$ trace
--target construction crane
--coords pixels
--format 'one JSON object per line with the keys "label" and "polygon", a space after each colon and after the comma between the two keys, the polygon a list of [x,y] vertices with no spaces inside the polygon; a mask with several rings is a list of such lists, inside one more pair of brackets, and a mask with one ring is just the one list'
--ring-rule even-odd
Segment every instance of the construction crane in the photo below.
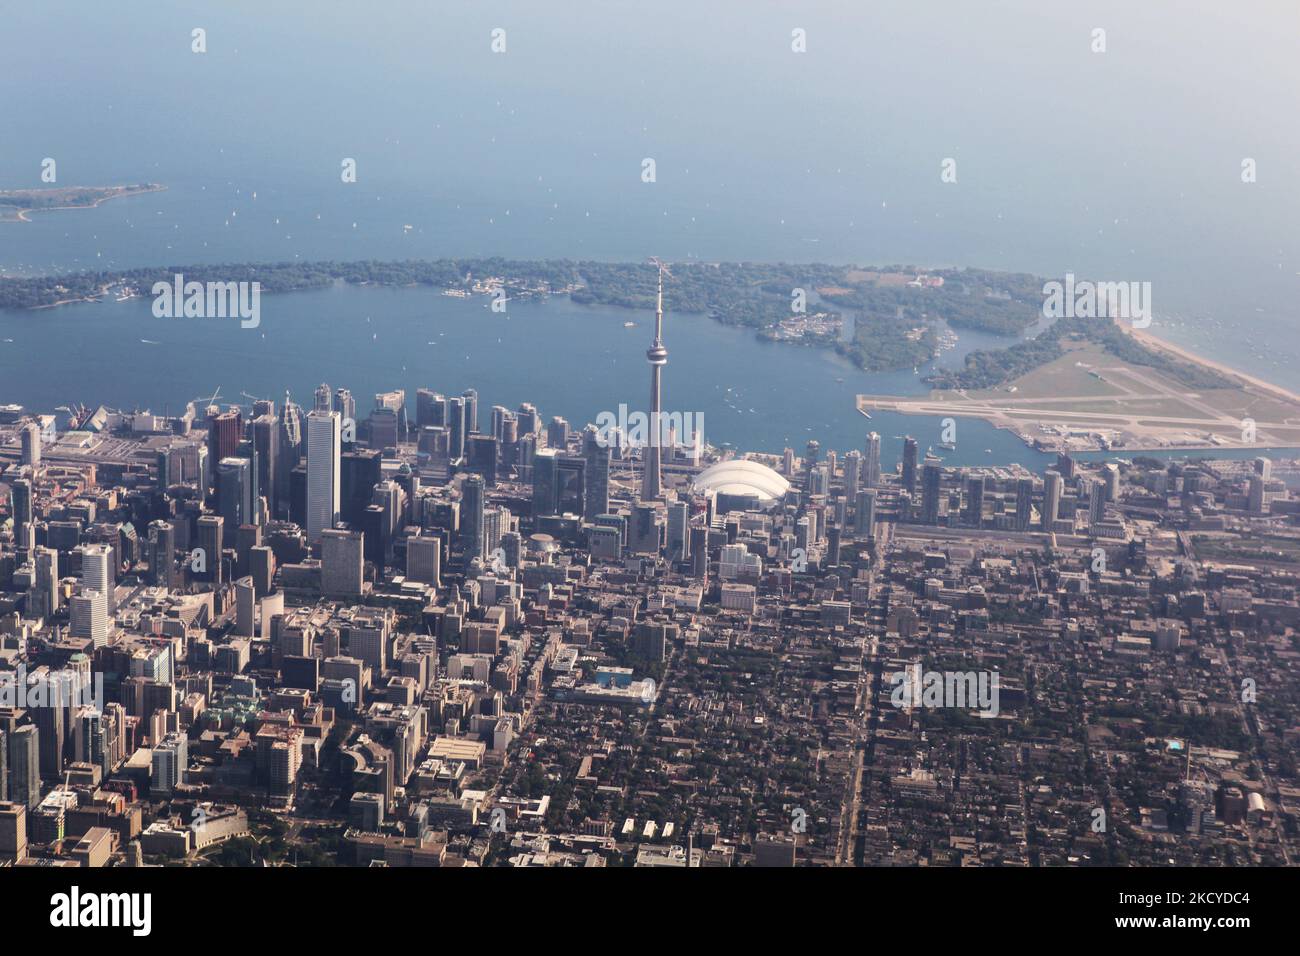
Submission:
{"label": "construction crane", "polygon": [[201,407],[206,408],[216,403],[216,401],[220,394],[221,385],[220,384],[209,398],[197,397],[191,400],[198,406],[201,402]]}

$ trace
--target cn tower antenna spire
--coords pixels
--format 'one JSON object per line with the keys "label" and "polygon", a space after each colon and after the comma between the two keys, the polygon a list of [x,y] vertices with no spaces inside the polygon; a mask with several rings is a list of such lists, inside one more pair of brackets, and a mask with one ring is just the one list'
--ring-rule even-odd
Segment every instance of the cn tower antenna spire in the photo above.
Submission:
{"label": "cn tower antenna spire", "polygon": [[665,269],[660,263],[657,278],[657,299],[656,314],[655,343],[662,344],[663,316],[663,277]]}
{"label": "cn tower antenna spire", "polygon": [[658,271],[657,281],[656,320],[654,339],[646,354],[651,371],[651,406],[641,499],[646,502],[658,499],[662,494],[661,471],[662,429],[661,381],[662,369],[667,362],[668,351],[663,344],[663,281],[665,274],[671,276],[669,268],[657,258],[651,258]]}

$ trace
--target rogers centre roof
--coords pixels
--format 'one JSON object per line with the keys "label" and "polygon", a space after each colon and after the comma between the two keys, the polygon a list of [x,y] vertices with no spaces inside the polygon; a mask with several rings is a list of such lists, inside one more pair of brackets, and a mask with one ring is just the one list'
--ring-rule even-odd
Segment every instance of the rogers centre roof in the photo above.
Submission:
{"label": "rogers centre roof", "polygon": [[764,501],[774,501],[783,498],[791,484],[773,469],[753,461],[736,459],[717,463],[699,474],[695,479],[692,486],[694,491],[736,495],[753,495]]}

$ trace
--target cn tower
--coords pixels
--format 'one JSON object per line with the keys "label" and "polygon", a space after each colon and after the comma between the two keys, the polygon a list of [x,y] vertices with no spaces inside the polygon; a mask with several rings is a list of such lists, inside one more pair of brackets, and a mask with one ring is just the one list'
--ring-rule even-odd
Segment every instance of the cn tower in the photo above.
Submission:
{"label": "cn tower", "polygon": [[666,365],[668,353],[662,342],[663,312],[663,277],[668,269],[655,258],[654,263],[658,269],[658,279],[655,334],[652,344],[646,354],[651,372],[649,440],[646,448],[644,477],[641,500],[652,501],[661,497],[661,414],[661,380],[662,368]]}

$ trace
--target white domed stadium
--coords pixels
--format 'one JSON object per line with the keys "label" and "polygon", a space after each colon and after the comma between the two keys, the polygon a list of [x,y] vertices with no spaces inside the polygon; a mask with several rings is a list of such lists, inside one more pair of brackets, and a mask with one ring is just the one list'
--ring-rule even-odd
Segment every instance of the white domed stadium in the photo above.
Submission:
{"label": "white domed stadium", "polygon": [[743,459],[732,459],[715,464],[700,473],[692,484],[692,490],[697,493],[715,493],[719,498],[720,510],[724,501],[732,502],[734,506],[743,506],[743,511],[755,508],[765,510],[781,502],[790,488],[789,481],[773,469],[757,462]]}

